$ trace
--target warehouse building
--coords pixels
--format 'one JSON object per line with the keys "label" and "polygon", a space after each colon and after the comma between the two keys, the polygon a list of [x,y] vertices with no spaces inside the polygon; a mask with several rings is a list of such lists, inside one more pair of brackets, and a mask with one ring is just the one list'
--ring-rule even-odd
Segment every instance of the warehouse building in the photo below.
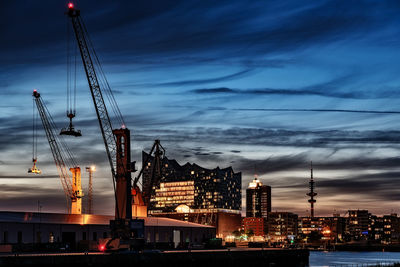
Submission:
{"label": "warehouse building", "polygon": [[[45,213],[0,211],[0,240],[1,244],[16,244],[61,243],[68,244],[73,250],[81,243],[92,241],[96,242],[100,239],[110,237],[110,229],[109,224],[114,218],[113,216],[81,214],[67,214]],[[176,247],[183,244],[200,244],[216,236],[215,227],[203,225],[166,218],[154,217],[143,218],[145,225],[145,240],[148,244],[167,243],[172,244]]]}

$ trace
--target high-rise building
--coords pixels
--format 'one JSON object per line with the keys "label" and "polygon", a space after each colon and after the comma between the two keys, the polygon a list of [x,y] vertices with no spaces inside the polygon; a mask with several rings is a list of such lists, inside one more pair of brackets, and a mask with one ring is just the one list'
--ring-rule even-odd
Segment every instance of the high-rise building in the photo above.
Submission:
{"label": "high-rise building", "polygon": [[[224,237],[232,234],[233,231],[238,230],[241,226],[241,172],[235,173],[231,167],[221,169],[217,167],[213,169],[207,169],[195,164],[186,163],[185,165],[181,165],[175,160],[164,157],[161,161],[160,174],[150,191],[148,187],[151,183],[152,175],[152,160],[148,161],[144,167],[143,174],[143,192],[151,192],[150,203],[148,210],[149,216],[159,216],[166,217],[213,226],[217,227],[217,237]],[[143,163],[149,157],[147,153],[143,152]]]}
{"label": "high-rise building", "polygon": [[267,218],[270,211],[271,213],[271,187],[263,184],[255,177],[253,181],[249,183],[249,185],[246,191],[246,217],[250,217]]}
{"label": "high-rise building", "polygon": [[347,224],[346,231],[350,236],[352,239],[357,240],[367,239],[368,235],[369,223],[369,219],[370,215],[367,210],[349,210],[348,213],[349,215]]}
{"label": "high-rise building", "polygon": [[[178,206],[183,204],[188,206],[191,209],[202,209],[213,210],[211,209],[241,210],[241,173],[235,173],[231,167],[221,169],[218,167],[214,169],[207,169],[195,164],[186,163],[185,165],[179,165],[176,160],[170,160],[164,156],[162,162],[161,177],[158,183],[154,184],[150,201],[149,213],[176,211],[175,210]],[[148,166],[144,166],[143,177],[143,191],[147,191],[147,187],[151,178],[150,167],[148,161]],[[143,152],[143,161],[148,157],[147,153]]]}

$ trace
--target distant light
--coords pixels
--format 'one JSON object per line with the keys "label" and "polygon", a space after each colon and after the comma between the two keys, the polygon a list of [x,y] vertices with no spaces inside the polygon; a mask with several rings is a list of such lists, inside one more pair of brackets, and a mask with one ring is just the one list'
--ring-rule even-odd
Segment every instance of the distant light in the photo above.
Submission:
{"label": "distant light", "polygon": [[104,250],[105,252],[105,245],[100,245],[99,248],[99,250],[103,252]]}
{"label": "distant light", "polygon": [[93,164],[91,167],[91,171],[96,171],[96,168]]}
{"label": "distant light", "polygon": [[33,92],[37,92],[37,89],[34,89]]}
{"label": "distant light", "polygon": [[74,4],[70,2],[69,4],[68,2],[68,7],[69,9],[73,9],[74,8]]}

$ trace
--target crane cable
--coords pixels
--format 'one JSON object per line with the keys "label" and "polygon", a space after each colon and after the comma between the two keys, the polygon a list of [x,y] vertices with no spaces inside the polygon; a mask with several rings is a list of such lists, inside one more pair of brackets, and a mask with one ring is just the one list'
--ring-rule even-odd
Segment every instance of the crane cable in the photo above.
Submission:
{"label": "crane cable", "polygon": [[70,27],[67,20],[67,50],[67,72],[67,108],[66,106],[67,116],[70,108]]}
{"label": "crane cable", "polygon": [[76,115],[76,89],[77,67],[77,46],[71,46],[71,35],[73,34],[70,25],[67,19],[67,31],[66,29],[67,35],[67,115],[70,114]]}
{"label": "crane cable", "polygon": [[37,159],[37,111],[35,111],[35,103],[34,98],[32,104],[33,102],[32,108],[33,106],[33,110],[32,114],[33,114],[32,120],[33,118],[32,127],[32,144],[33,142],[32,151],[32,159],[33,161]]}

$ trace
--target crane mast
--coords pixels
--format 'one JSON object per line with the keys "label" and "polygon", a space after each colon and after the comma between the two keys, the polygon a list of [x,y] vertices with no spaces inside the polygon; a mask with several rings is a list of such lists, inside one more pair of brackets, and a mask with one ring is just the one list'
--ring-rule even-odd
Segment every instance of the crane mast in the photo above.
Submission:
{"label": "crane mast", "polygon": [[[142,197],[144,202],[148,207],[150,204],[150,198],[151,200],[153,186],[158,184],[160,182],[162,175],[162,162],[165,155],[165,148],[161,145],[160,140],[156,139],[149,153],[146,158],[142,163],[142,168],[140,171],[138,176],[134,179],[133,186],[134,189],[137,189],[139,187],[137,185],[141,176],[143,176],[144,171],[149,168],[148,163],[150,163],[150,174],[147,181],[143,181],[143,188]],[[153,155],[154,152],[154,157]]]}
{"label": "crane mast", "polygon": [[[81,214],[82,200],[81,174],[80,167],[76,166],[75,160],[73,158],[71,153],[64,143],[57,140],[56,127],[48,110],[41,98],[39,93],[34,89],[33,96],[49,143],[49,144],[61,181],[67,200],[69,213],[74,214]],[[67,158],[74,166],[70,168],[66,167]],[[72,182],[68,171],[68,169],[72,174]]]}
{"label": "crane mast", "polygon": [[[113,109],[119,111],[107,82],[99,83],[99,77],[105,79],[103,74],[96,55],[92,46],[80,14],[79,10],[75,9],[71,2],[68,6],[67,15],[71,20],[80,52],[93,101],[106,150],[107,155],[111,170],[115,195],[115,217],[116,221],[132,218],[132,211],[131,204],[132,200],[131,193],[131,173],[130,150],[130,131],[126,128],[122,120],[122,125],[121,129],[113,129],[110,117],[104,99],[103,94],[111,94],[111,103],[114,104]],[[98,76],[97,71],[100,72],[100,77]],[[96,69],[95,63],[98,64]]]}

